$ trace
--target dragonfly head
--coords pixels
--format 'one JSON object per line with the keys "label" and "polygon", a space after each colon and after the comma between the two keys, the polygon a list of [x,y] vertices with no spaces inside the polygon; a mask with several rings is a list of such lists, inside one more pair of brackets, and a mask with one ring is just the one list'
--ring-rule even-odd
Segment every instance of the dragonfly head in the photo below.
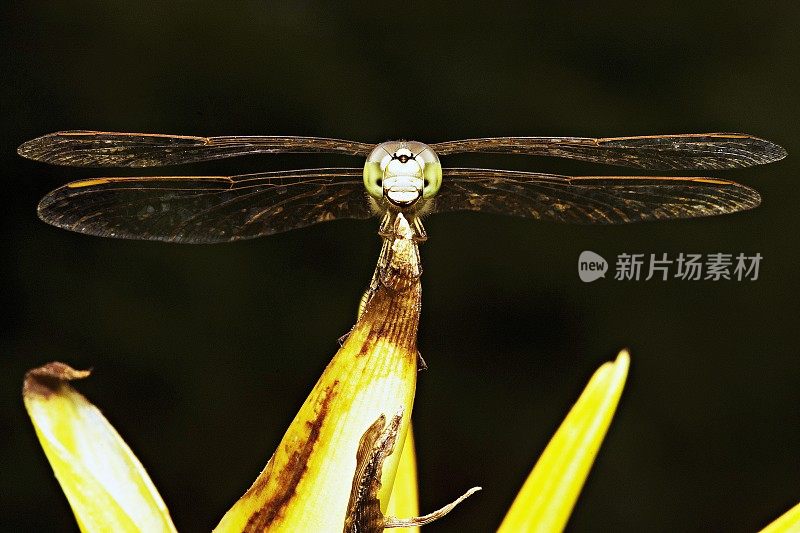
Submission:
{"label": "dragonfly head", "polygon": [[413,206],[421,199],[435,196],[441,184],[442,171],[438,156],[428,145],[413,141],[390,141],[378,145],[368,156],[364,169],[364,184],[370,195],[378,200],[384,199],[394,206],[401,209]]}

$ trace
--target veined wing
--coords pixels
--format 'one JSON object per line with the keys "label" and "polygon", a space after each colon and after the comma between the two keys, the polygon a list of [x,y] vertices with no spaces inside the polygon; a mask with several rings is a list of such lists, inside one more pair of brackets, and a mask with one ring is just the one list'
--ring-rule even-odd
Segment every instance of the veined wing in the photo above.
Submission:
{"label": "veined wing", "polygon": [[40,202],[38,212],[41,219],[56,226],[78,232],[107,237],[187,243],[210,243],[234,241],[272,234],[339,218],[365,219],[372,216],[362,181],[362,170],[353,168],[321,168],[234,176],[122,177],[99,178],[73,182],[50,192]]}
{"label": "veined wing", "polygon": [[131,133],[85,131],[75,130],[48,134],[26,142],[18,148],[18,154],[33,160],[59,165],[89,167],[149,167],[198,162],[261,153],[300,153],[319,152],[366,156],[375,145],[345,140],[313,137],[283,136],[232,136],[210,137]]}
{"label": "veined wing", "polygon": [[755,190],[734,182],[710,178],[690,177],[574,177],[524,172],[483,169],[456,168],[445,170],[441,189],[436,197],[435,212],[459,211],[464,210],[503,214],[559,222],[591,224],[616,224],[641,221],[709,216],[735,212],[753,208],[760,204],[760,196]]}
{"label": "veined wing", "polygon": [[630,137],[596,138],[564,137],[508,137],[484,138],[445,142],[429,145],[440,155],[468,152],[486,152],[549,156],[651,170],[702,169],[721,169],[747,167],[776,161],[786,157],[786,150],[772,142],[745,134],[731,133],[707,133],[697,134],[661,135]]}

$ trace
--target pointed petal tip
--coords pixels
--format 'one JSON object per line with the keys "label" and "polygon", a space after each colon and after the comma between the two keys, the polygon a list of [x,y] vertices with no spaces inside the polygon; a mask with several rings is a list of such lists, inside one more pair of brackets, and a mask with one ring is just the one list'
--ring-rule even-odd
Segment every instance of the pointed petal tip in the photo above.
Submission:
{"label": "pointed petal tip", "polygon": [[52,362],[26,372],[23,388],[23,400],[37,437],[58,481],[64,492],[82,531],[139,531],[174,532],[175,529],[163,500],[138,459],[98,408],[73,388],[68,382],[90,376],[90,370],[77,370],[62,362]]}
{"label": "pointed petal tip", "polygon": [[614,364],[623,367],[628,368],[630,364],[630,353],[628,348],[623,348],[618,354],[616,360],[615,358]]}
{"label": "pointed petal tip", "polygon": [[552,531],[561,531],[567,522],[614,415],[626,380],[630,362],[630,355],[627,348],[621,350],[614,360],[603,363],[594,373],[580,396],[556,432],[522,487],[498,530],[502,533],[533,530]]}
{"label": "pointed petal tip", "polygon": [[27,398],[36,396],[46,398],[52,396],[64,382],[86,378],[91,374],[91,369],[87,370],[77,370],[62,362],[54,361],[30,370],[25,375],[23,387],[23,396]]}

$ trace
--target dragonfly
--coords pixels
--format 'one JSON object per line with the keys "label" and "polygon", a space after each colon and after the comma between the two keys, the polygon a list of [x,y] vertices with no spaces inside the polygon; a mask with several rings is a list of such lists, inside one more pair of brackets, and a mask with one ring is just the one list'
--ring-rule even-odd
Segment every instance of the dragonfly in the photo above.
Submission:
{"label": "dragonfly", "polygon": [[34,161],[76,167],[154,167],[193,163],[255,154],[314,153],[345,154],[365,158],[363,167],[306,169],[223,176],[176,176],[104,177],[74,181],[47,194],[38,205],[38,216],[46,222],[65,229],[98,236],[183,243],[229,242],[269,235],[332,220],[383,217],[382,228],[401,213],[408,221],[418,241],[427,238],[421,219],[430,214],[459,211],[475,211],[565,223],[606,224],[711,216],[752,209],[760,204],[759,192],[742,184],[712,177],[640,176],[570,176],[522,171],[475,168],[443,168],[439,158],[461,153],[498,153],[556,157],[650,171],[715,170],[747,167],[774,162],[786,156],[785,149],[767,140],[741,133],[711,133],[598,138],[576,137],[488,137],[426,144],[415,141],[390,141],[377,144],[318,137],[288,136],[197,136],[89,131],[60,131],[24,142],[17,153]]}

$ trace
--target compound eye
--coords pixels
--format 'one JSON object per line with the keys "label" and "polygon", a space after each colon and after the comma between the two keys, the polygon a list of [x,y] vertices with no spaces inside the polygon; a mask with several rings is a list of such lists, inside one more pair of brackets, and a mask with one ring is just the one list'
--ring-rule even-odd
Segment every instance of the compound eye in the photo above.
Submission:
{"label": "compound eye", "polygon": [[442,168],[440,163],[436,162],[429,162],[425,164],[423,171],[424,184],[423,195],[424,198],[432,198],[438,193],[442,180]]}
{"label": "compound eye", "polygon": [[363,179],[366,190],[371,196],[377,199],[381,199],[383,195],[382,181],[383,179],[383,171],[380,166],[380,162],[368,162],[364,165]]}

